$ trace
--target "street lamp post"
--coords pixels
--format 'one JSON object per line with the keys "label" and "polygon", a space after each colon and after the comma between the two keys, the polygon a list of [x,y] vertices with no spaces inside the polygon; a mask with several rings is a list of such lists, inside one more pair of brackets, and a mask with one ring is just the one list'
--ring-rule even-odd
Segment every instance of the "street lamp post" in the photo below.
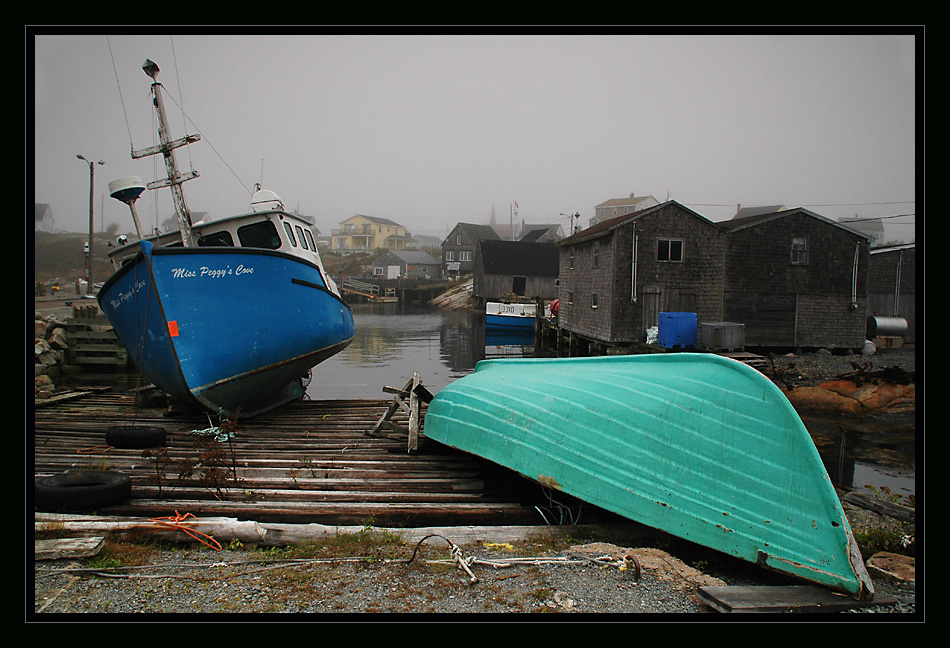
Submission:
{"label": "street lamp post", "polygon": [[[88,240],[86,256],[85,279],[87,283],[87,288],[91,295],[93,291],[93,266],[94,250],[93,246],[94,240],[94,163],[80,155],[76,155],[77,158],[87,163],[89,167],[90,177],[89,204],[89,223]],[[100,160],[98,165],[104,165],[104,161]]]}

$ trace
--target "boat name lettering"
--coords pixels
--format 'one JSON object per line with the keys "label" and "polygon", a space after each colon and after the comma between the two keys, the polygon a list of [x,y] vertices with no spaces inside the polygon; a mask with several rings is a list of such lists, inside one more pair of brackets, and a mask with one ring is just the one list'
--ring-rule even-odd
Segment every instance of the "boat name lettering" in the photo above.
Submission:
{"label": "boat name lettering", "polygon": [[109,300],[110,304],[113,309],[116,309],[132,299],[133,295],[143,288],[147,283],[143,280],[138,280],[129,290],[118,294]]}
{"label": "boat name lettering", "polygon": [[182,268],[176,268],[172,270],[172,274],[173,278],[193,278],[198,277],[219,278],[227,276],[236,275],[252,274],[255,270],[251,267],[240,265],[233,269],[230,267],[213,269],[203,265],[198,271]]}

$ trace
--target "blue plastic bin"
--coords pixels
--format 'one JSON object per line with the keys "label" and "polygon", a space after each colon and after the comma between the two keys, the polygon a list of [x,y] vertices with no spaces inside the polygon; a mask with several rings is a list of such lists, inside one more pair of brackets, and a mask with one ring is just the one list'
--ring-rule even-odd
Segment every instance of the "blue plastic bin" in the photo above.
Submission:
{"label": "blue plastic bin", "polygon": [[695,347],[697,342],[697,334],[698,326],[696,313],[682,312],[660,312],[658,326],[658,345],[665,348],[680,348]]}

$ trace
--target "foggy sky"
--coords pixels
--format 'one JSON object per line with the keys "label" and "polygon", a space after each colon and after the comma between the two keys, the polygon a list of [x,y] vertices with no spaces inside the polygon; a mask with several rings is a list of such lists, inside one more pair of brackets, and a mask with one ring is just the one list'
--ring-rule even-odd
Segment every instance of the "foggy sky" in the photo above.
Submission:
{"label": "foggy sky", "polygon": [[[178,151],[179,168],[198,170],[200,177],[183,185],[190,209],[218,218],[246,211],[255,181],[279,193],[288,208],[313,218],[323,235],[356,213],[392,219],[414,233],[442,238],[456,222],[488,223],[492,211],[506,223],[516,201],[518,221],[569,224],[565,214],[579,212],[585,225],[599,202],[632,194],[674,199],[713,221],[732,217],[738,204],[801,206],[831,218],[916,214],[917,159],[923,160],[923,124],[917,124],[916,45],[922,57],[923,43],[909,31],[878,35],[583,34],[547,35],[538,33],[486,35],[340,34],[58,34],[26,32],[27,67],[33,39],[34,202],[50,204],[58,228],[82,233],[88,229],[89,167],[75,155],[106,162],[95,168],[95,230],[116,222],[124,232],[134,231],[127,207],[106,196],[108,181],[135,174],[147,182],[165,174],[159,157],[132,161],[129,152],[157,142],[143,61],[150,58],[161,67],[173,137],[199,132],[203,141]],[[174,214],[168,189],[143,196],[137,208],[147,227]],[[914,217],[885,220],[889,237],[914,241]]]}

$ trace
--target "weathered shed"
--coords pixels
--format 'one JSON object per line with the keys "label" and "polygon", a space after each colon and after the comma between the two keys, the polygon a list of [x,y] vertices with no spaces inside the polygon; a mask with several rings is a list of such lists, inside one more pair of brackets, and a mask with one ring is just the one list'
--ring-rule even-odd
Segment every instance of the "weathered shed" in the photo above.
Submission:
{"label": "weathered shed", "polygon": [[745,324],[745,346],[861,349],[865,339],[868,287],[869,249],[868,236],[804,208],[794,208],[721,222],[726,231],[724,320]]}
{"label": "weathered shed", "polygon": [[535,299],[550,300],[557,297],[557,285],[559,270],[559,252],[555,243],[541,243],[494,240],[481,240],[473,272],[473,296],[483,302],[501,299],[506,295],[513,293],[519,296]]}
{"label": "weathered shed", "polygon": [[645,341],[647,329],[657,326],[660,312],[691,312],[697,314],[698,321],[723,321],[723,257],[725,246],[725,231],[718,225],[673,200],[652,207],[606,220],[570,236],[558,244],[560,256],[559,327],[573,333],[612,345],[624,345]]}
{"label": "weathered shed", "polygon": [[425,252],[408,250],[407,251],[391,250],[376,259],[372,265],[374,278],[391,279],[403,278],[416,279],[437,279],[440,275],[440,261]]}
{"label": "weathered shed", "polygon": [[479,242],[483,240],[500,240],[499,236],[491,226],[465,223],[457,223],[442,243],[442,270],[444,276],[458,276],[470,273],[474,270],[476,254]]}

